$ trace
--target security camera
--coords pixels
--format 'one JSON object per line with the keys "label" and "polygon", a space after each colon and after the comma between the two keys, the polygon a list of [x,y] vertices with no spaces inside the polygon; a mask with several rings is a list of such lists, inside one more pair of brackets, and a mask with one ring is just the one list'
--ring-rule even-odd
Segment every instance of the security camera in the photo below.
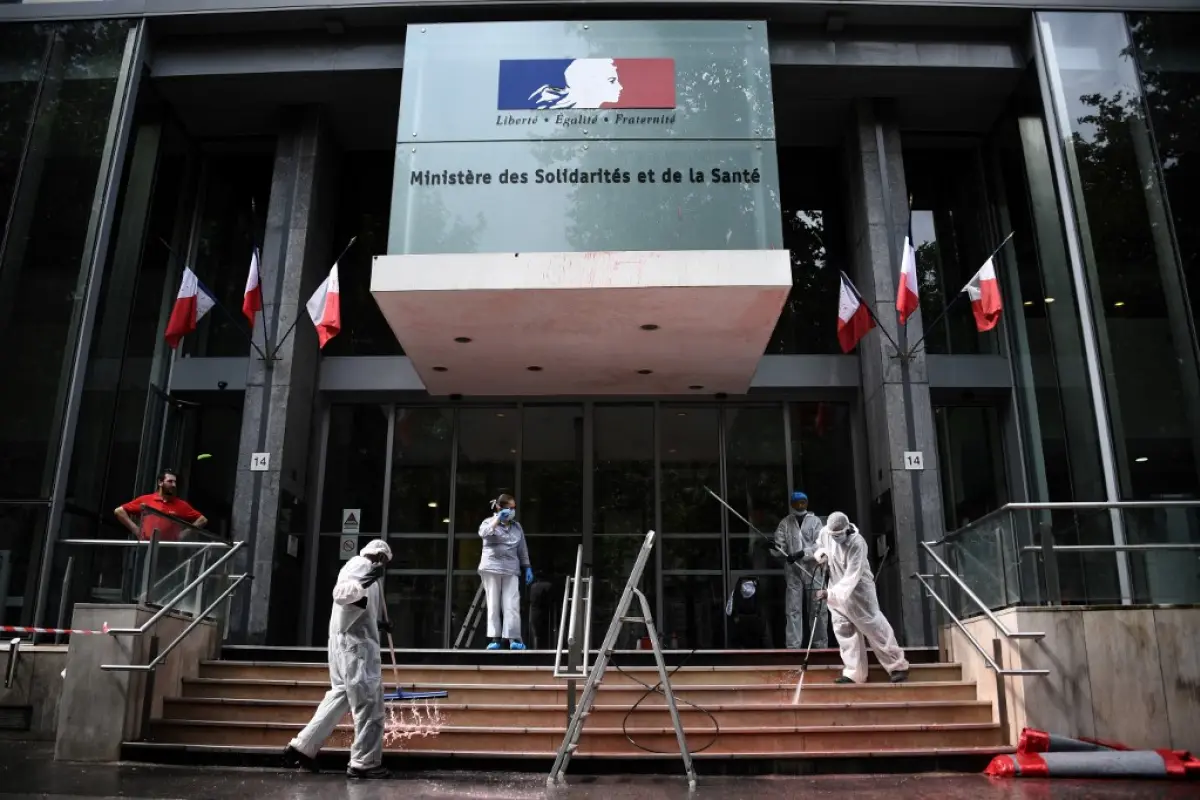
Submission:
{"label": "security camera", "polygon": [[226,381],[218,381],[217,386],[218,390],[224,390],[227,388],[228,384]]}

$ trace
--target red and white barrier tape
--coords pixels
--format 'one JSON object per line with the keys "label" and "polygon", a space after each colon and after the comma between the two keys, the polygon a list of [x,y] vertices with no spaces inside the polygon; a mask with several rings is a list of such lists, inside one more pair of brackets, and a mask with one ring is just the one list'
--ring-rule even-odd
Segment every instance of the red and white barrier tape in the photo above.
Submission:
{"label": "red and white barrier tape", "polygon": [[85,630],[11,626],[0,625],[0,633],[24,633],[57,635],[77,634],[92,635],[108,634],[109,630],[108,623],[104,623],[101,630]]}

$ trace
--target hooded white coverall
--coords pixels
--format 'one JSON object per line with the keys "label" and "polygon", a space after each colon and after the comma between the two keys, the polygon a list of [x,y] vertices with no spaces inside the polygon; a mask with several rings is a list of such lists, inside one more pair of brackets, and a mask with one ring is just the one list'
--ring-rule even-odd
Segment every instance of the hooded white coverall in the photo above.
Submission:
{"label": "hooded white coverall", "polygon": [[497,514],[482,521],[478,533],[483,542],[480,564],[478,570],[484,587],[488,612],[488,637],[492,639],[503,638],[513,640],[521,640],[520,593],[520,572],[531,565],[522,526],[515,520],[507,524],[501,523]]}
{"label": "hooded white coverall", "polygon": [[[355,734],[351,749],[349,766],[358,769],[373,769],[381,765],[384,729],[384,708],[378,621],[383,601],[382,584],[377,581],[364,590],[362,583],[374,564],[366,557],[373,546],[386,545],[377,541],[369,544],[342,567],[333,591],[334,602],[329,625],[328,658],[331,686],[308,725],[289,744],[310,758],[315,756],[348,710],[352,713]],[[366,610],[352,604],[364,597],[368,599]]]}
{"label": "hooded white coverall", "polygon": [[[828,612],[826,606],[816,600],[816,592],[824,587],[823,576],[813,556],[822,524],[817,515],[807,511],[801,513],[793,510],[779,522],[775,534],[775,542],[778,549],[788,556],[799,555],[799,560],[796,564],[784,563],[786,586],[785,604],[786,620],[786,645],[788,649],[800,650],[806,648],[809,637],[815,649],[825,649],[828,645]],[[806,637],[804,628],[813,624],[814,611],[818,610],[815,632]]]}
{"label": "hooded white coverall", "polygon": [[864,638],[888,673],[909,670],[909,663],[898,644],[891,626],[880,610],[876,590],[867,555],[867,544],[854,525],[850,523],[841,538],[832,535],[828,521],[820,533],[815,554],[818,561],[825,559],[830,573],[826,582],[827,603],[830,609],[834,633],[839,645],[845,676],[857,683],[865,683],[868,678],[868,658]]}

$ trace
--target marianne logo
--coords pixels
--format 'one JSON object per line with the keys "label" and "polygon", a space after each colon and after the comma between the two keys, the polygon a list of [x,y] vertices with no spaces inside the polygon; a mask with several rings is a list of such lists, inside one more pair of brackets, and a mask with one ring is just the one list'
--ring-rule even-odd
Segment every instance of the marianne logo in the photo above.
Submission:
{"label": "marianne logo", "polygon": [[592,109],[675,109],[675,77],[674,60],[669,58],[631,59],[586,58],[576,59],[502,60],[499,67],[498,110]]}

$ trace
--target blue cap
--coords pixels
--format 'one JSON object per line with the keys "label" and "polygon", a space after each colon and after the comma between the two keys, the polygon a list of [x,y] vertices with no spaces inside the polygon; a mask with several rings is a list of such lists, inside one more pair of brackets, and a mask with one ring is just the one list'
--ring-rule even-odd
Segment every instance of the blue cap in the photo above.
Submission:
{"label": "blue cap", "polygon": [[808,498],[807,494],[801,491],[794,491],[791,495],[791,502],[803,501],[807,502]]}

